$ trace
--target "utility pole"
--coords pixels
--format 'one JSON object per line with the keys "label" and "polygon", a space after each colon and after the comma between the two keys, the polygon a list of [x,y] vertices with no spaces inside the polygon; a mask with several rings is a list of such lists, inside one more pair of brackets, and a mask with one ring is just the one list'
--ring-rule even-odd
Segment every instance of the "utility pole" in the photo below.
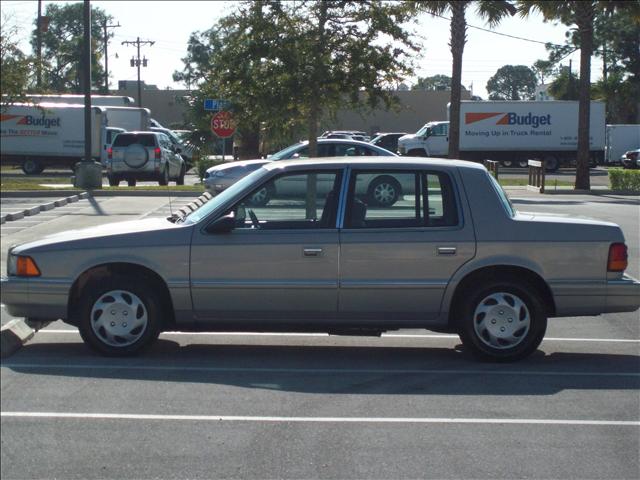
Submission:
{"label": "utility pole", "polygon": [[140,70],[141,64],[146,68],[148,60],[146,58],[140,59],[140,49],[141,45],[147,45],[152,46],[156,42],[147,40],[141,41],[138,36],[136,41],[123,41],[121,45],[135,45],[137,48],[137,57],[133,57],[131,60],[131,66],[137,66],[137,79],[138,101],[138,107],[142,107],[141,80],[140,74]]}
{"label": "utility pole", "polygon": [[103,92],[106,94],[109,94],[109,81],[108,60],[108,35],[107,28],[113,28],[120,27],[120,24],[114,25],[108,25],[106,19],[103,23],[104,46],[105,68],[105,75]]}

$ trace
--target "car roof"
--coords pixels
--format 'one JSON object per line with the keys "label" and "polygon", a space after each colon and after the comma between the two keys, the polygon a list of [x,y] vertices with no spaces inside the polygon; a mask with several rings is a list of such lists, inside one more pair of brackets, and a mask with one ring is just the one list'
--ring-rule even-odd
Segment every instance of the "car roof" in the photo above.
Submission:
{"label": "car roof", "polygon": [[356,158],[352,157],[321,157],[309,159],[280,160],[266,163],[263,168],[270,170],[281,168],[293,168],[301,166],[330,166],[341,167],[346,165],[363,166],[396,168],[401,167],[409,167],[424,168],[432,166],[441,167],[452,167],[484,170],[484,165],[474,162],[440,158],[408,157],[397,157],[381,156],[377,157]]}

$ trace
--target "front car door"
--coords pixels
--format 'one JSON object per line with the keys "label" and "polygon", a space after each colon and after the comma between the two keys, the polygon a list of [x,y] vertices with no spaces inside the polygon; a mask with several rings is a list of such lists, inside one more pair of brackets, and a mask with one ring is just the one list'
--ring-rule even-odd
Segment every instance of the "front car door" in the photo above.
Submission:
{"label": "front car door", "polygon": [[[336,222],[338,193],[341,187],[342,170],[315,166],[313,170],[305,169],[276,174],[259,185],[225,212],[235,216],[235,228],[227,233],[208,233],[205,225],[194,233],[191,252],[191,288],[194,308],[199,322],[259,328],[261,321],[268,321],[271,328],[274,324],[291,325],[331,321],[337,314],[339,245]],[[267,205],[256,205],[252,199],[255,193],[266,188],[272,193]]]}
{"label": "front car door", "polygon": [[[388,326],[390,320],[400,326],[422,325],[438,319],[444,292],[453,273],[475,255],[475,238],[471,220],[461,207],[460,196],[456,188],[456,169],[401,170],[376,168],[372,169],[352,169],[349,180],[349,190],[341,233],[339,316],[345,321],[377,321]],[[392,205],[382,206],[372,198],[371,186],[383,183],[400,189],[400,194]]]}

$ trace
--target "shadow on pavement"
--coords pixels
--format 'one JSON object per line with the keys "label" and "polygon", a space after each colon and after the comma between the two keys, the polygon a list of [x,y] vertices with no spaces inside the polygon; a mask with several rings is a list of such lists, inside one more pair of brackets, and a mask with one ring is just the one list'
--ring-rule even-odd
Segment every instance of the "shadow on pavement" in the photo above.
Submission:
{"label": "shadow on pavement", "polygon": [[507,364],[482,363],[475,361],[458,346],[453,348],[296,346],[234,345],[182,345],[168,340],[161,340],[142,356],[130,358],[106,358],[94,355],[81,343],[56,343],[28,345],[9,361],[2,362],[2,366],[23,374],[81,378],[202,383],[304,393],[416,395],[552,395],[564,390],[640,390],[640,357],[627,354],[575,353],[544,353],[541,349],[525,361]]}

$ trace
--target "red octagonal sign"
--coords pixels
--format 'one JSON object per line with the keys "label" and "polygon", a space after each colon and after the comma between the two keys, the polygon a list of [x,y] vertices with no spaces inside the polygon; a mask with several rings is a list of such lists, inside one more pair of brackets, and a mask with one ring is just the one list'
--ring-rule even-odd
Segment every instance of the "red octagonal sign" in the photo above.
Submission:
{"label": "red octagonal sign", "polygon": [[233,136],[236,130],[236,122],[231,112],[227,111],[220,111],[213,116],[211,120],[211,128],[212,132],[220,138],[227,138]]}

